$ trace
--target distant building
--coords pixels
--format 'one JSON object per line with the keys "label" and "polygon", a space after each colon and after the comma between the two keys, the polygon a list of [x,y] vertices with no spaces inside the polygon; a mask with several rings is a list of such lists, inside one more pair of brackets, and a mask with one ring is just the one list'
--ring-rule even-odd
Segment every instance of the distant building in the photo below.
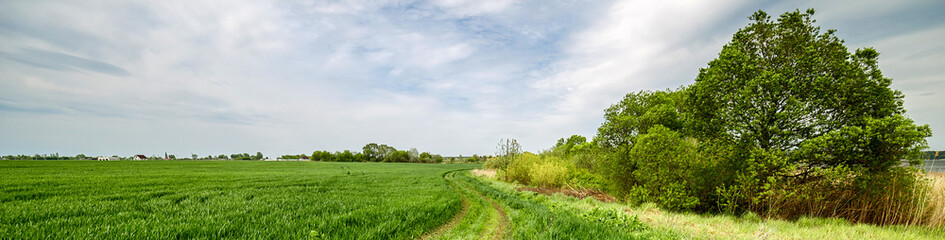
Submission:
{"label": "distant building", "polygon": [[306,161],[310,159],[310,158],[304,155],[300,156],[300,157],[299,161],[303,160],[307,160]]}
{"label": "distant building", "polygon": [[119,160],[119,158],[114,156],[108,157],[104,156],[100,156],[96,158],[98,159],[96,160],[101,161],[115,161]]}
{"label": "distant building", "polygon": [[139,155],[141,154],[133,156],[133,160],[145,160],[149,159],[144,155]]}

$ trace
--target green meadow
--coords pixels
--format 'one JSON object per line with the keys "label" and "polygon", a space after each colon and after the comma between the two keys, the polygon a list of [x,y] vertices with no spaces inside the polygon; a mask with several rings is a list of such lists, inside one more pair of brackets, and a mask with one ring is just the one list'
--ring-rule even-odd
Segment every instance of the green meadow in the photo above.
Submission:
{"label": "green meadow", "polygon": [[168,239],[192,238],[209,239],[231,238],[328,239],[411,239],[437,227],[452,217],[462,207],[460,195],[447,185],[442,176],[446,171],[471,168],[475,165],[293,162],[203,161],[128,161],[106,162],[78,161],[0,161],[0,192],[0,239],[138,239],[145,238]]}

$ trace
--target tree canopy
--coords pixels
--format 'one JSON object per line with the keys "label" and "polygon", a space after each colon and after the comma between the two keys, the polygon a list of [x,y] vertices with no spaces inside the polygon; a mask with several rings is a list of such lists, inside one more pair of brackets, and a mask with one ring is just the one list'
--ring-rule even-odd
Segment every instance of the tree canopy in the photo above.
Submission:
{"label": "tree canopy", "polygon": [[[859,49],[850,54],[832,29],[822,33],[812,18],[814,10],[786,12],[774,22],[764,11],[758,11],[749,18],[753,22],[737,32],[730,43],[724,46],[718,58],[709,62],[708,67],[701,69],[694,85],[690,86],[687,105],[692,107],[692,133],[704,139],[713,139],[790,156],[792,163],[805,163],[807,168],[821,165],[854,164],[877,170],[898,164],[899,160],[918,153],[925,144],[925,138],[931,134],[927,126],[917,126],[903,115],[903,94],[890,88],[891,79],[884,77],[878,67],[878,52],[872,48]],[[877,156],[873,160],[853,161],[845,158],[864,155]],[[855,137],[866,138],[870,140],[837,141]],[[889,133],[899,138],[888,138]]]}

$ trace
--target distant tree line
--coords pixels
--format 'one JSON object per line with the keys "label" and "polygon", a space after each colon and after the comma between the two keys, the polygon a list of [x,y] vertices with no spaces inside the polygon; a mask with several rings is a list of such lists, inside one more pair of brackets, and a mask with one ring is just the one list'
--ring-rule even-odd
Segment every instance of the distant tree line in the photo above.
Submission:
{"label": "distant tree line", "polygon": [[310,157],[311,161],[348,162],[401,162],[424,163],[441,163],[444,159],[440,154],[432,154],[428,152],[419,152],[415,147],[408,150],[399,150],[391,146],[385,144],[369,143],[362,148],[362,152],[356,152],[348,150],[335,152],[323,151],[314,151]]}
{"label": "distant tree line", "polygon": [[[93,156],[88,156],[84,154],[80,154],[73,156],[62,156],[57,153],[55,154],[47,154],[39,155],[41,154],[29,155],[7,155],[0,157],[3,160],[95,160],[99,157]],[[254,156],[247,153],[239,153],[231,154],[228,156],[224,154],[216,155],[218,156],[209,155],[205,157],[197,157],[199,156],[193,153],[191,158],[178,158],[172,154],[166,155],[167,159],[172,160],[185,160],[183,159],[192,160],[262,160],[264,157],[261,152],[257,152]],[[153,156],[148,157],[149,160],[155,160],[164,159],[163,157]],[[130,159],[133,157],[120,157],[116,154],[111,157],[117,157],[122,160]]]}
{"label": "distant tree line", "polygon": [[279,159],[300,159],[313,161],[336,162],[387,162],[410,163],[478,163],[486,161],[489,157],[474,155],[471,157],[465,157],[461,156],[455,157],[445,157],[439,154],[433,154],[429,152],[421,152],[414,148],[407,150],[399,150],[386,144],[370,143],[364,146],[361,152],[347,150],[334,152],[321,150],[314,151],[311,155],[302,154],[294,155],[282,155]]}
{"label": "distant tree line", "polygon": [[87,160],[94,159],[94,157],[89,157],[83,154],[79,154],[75,156],[61,156],[57,153],[53,154],[47,154],[39,155],[41,154],[29,155],[8,155],[2,156],[2,160]]}
{"label": "distant tree line", "polygon": [[[310,155],[305,154],[291,155],[282,155],[278,159],[298,159],[314,161],[337,162],[390,162],[413,163],[481,163],[492,157],[474,155],[467,157],[462,156],[450,157],[445,157],[439,154],[433,154],[429,152],[421,152],[414,148],[407,150],[399,150],[391,146],[385,144],[369,143],[363,147],[361,152],[348,150],[332,152],[323,150],[315,151]],[[190,158],[178,158],[174,155],[166,155],[169,160],[264,160],[265,158],[262,152],[258,152],[254,155],[247,153],[242,153],[211,155],[204,157],[200,157],[196,154],[192,154]],[[97,157],[81,154],[74,156],[61,156],[58,154],[47,154],[41,155],[38,154],[34,155],[9,155],[1,157],[4,160],[96,160]],[[164,158],[152,156],[148,159],[155,160]],[[121,157],[122,160],[130,159],[130,157]]]}
{"label": "distant tree line", "polygon": [[945,151],[924,151],[924,159],[945,159]]}

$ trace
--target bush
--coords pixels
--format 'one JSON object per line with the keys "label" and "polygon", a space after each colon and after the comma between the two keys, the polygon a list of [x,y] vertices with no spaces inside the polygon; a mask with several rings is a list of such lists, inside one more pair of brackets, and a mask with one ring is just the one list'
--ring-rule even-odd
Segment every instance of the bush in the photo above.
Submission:
{"label": "bush", "polygon": [[605,189],[607,185],[608,181],[605,177],[599,174],[593,173],[589,170],[578,167],[575,167],[573,170],[569,171],[569,175],[568,177],[567,184],[574,187],[582,188],[601,189]]}
{"label": "bush", "polygon": [[559,187],[563,186],[567,179],[568,175],[568,167],[558,159],[550,158],[534,165],[530,172],[531,180],[533,184],[542,187]]}
{"label": "bush", "polygon": [[525,153],[520,157],[515,159],[510,162],[505,172],[505,177],[510,181],[517,182],[523,184],[530,184],[532,179],[531,175],[531,170],[539,160],[539,156],[529,153]]}
{"label": "bush", "polygon": [[648,130],[646,134],[639,135],[634,139],[635,143],[625,156],[628,167],[619,169],[627,172],[615,172],[615,174],[625,174],[630,176],[627,183],[630,187],[625,194],[631,203],[653,202],[664,208],[678,210],[695,208],[700,203],[699,198],[694,195],[698,186],[693,179],[697,177],[695,173],[698,168],[694,161],[698,158],[694,142],[683,138],[680,134],[661,125],[656,125]]}
{"label": "bush", "polygon": [[484,168],[500,170],[508,170],[506,169],[512,161],[512,158],[500,156],[498,157],[494,157],[487,159],[483,166]]}

